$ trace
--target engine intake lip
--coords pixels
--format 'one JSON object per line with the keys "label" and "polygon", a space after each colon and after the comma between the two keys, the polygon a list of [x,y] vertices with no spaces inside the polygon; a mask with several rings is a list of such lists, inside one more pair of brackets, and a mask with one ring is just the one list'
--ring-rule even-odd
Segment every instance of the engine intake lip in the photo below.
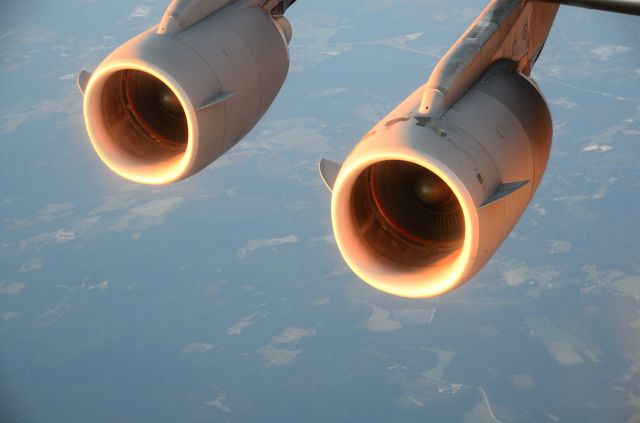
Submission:
{"label": "engine intake lip", "polygon": [[[84,120],[94,149],[104,163],[113,171],[126,179],[145,184],[168,184],[187,176],[193,164],[197,147],[197,133],[195,111],[179,83],[169,75],[147,63],[134,61],[120,61],[100,66],[89,82],[84,97]],[[163,89],[173,103],[173,109],[149,111],[149,99],[143,96],[148,87]],[[169,125],[166,120],[173,120]],[[176,98],[180,105],[175,104]]]}
{"label": "engine intake lip", "polygon": [[[437,296],[454,289],[465,281],[465,276],[472,267],[478,238],[478,217],[470,194],[460,179],[442,163],[430,156],[405,147],[395,146],[391,148],[373,148],[351,157],[345,162],[335,183],[332,198],[332,220],[334,232],[339,249],[350,268],[364,281],[375,288],[390,294],[412,298],[421,298]],[[377,249],[363,233],[370,229],[363,226],[375,219],[370,217],[368,222],[359,219],[355,214],[354,204],[363,201],[357,197],[364,187],[371,187],[371,183],[363,184],[372,168],[381,163],[391,161],[406,162],[423,168],[440,178],[451,190],[459,206],[464,224],[459,236],[428,246],[437,249],[439,254],[430,256],[424,252],[425,239],[407,237],[403,240],[402,233],[382,224],[375,230],[389,232],[386,241],[390,244]],[[423,252],[418,261],[412,259],[404,260],[400,257],[403,248],[408,251],[412,249]],[[397,256],[389,256],[390,247],[401,251]],[[395,248],[390,245],[396,243]]]}

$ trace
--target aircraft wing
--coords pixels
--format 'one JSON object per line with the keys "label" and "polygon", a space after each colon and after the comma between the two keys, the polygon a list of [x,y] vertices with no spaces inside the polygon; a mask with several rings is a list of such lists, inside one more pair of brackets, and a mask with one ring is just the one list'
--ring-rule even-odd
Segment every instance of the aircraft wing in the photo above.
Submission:
{"label": "aircraft wing", "polygon": [[640,0],[542,0],[546,2],[565,5],[582,7],[592,9],[621,13],[640,16]]}

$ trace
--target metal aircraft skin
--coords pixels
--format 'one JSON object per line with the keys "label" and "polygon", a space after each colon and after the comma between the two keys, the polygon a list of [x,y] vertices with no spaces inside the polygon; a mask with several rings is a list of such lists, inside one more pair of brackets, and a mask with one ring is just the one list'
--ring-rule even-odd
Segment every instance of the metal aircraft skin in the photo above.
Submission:
{"label": "metal aircraft skin", "polygon": [[[342,164],[323,159],[318,163],[321,177],[332,192],[331,215],[336,242],[347,264],[365,283],[390,294],[415,298],[438,296],[458,287],[473,277],[489,260],[523,214],[543,176],[551,148],[552,123],[548,105],[530,73],[543,48],[560,4],[640,15],[640,0],[492,0],[438,63],[427,81],[363,136]],[[81,72],[77,80],[84,97],[84,117],[89,137],[99,157],[110,169],[126,179],[145,184],[170,184],[199,172],[231,148],[253,128],[272,103],[285,80],[289,66],[288,44],[293,32],[284,14],[296,0],[173,0],[159,24],[133,38],[108,55],[93,73]]]}

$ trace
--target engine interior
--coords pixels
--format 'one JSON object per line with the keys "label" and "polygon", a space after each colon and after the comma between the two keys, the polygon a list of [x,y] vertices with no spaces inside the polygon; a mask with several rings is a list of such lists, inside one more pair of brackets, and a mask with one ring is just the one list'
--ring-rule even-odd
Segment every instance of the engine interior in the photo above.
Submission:
{"label": "engine interior", "polygon": [[117,71],[110,75],[106,81],[102,91],[101,110],[106,130],[113,148],[118,155],[126,157],[131,161],[153,163],[174,158],[184,153],[188,143],[188,126],[185,112],[176,94],[164,82],[152,75],[141,70],[128,69]]}
{"label": "engine interior", "polygon": [[464,217],[461,206],[455,195],[446,183],[435,174],[422,166],[401,160],[389,160],[376,163],[365,169],[358,177],[353,187],[350,200],[354,227],[366,245],[382,260],[389,261],[396,265],[412,268],[419,268],[431,265],[453,254],[461,248],[464,238]]}

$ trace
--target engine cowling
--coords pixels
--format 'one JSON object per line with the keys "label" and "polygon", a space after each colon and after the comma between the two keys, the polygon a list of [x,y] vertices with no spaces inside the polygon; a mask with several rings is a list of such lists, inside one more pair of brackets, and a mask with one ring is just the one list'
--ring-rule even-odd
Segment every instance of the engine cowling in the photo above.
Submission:
{"label": "engine cowling", "polygon": [[150,184],[166,184],[185,178],[203,169],[238,142],[257,122],[271,104],[286,78],[289,63],[287,42],[290,37],[290,28],[283,17],[275,19],[260,7],[240,7],[232,4],[177,33],[163,33],[152,28],[127,42],[111,53],[98,67],[89,80],[84,91],[84,114],[86,126],[93,146],[104,163],[117,174],[133,181]]}
{"label": "engine cowling", "polygon": [[388,293],[406,297],[432,297],[451,291],[466,282],[484,266],[523,214],[539,183],[547,163],[552,139],[552,121],[546,101],[533,81],[515,71],[515,63],[504,60],[491,67],[455,105],[442,114],[431,116],[418,114],[423,88],[417,90],[371,130],[352,151],[341,168],[333,187],[332,204],[332,223],[338,246],[346,262],[359,277],[374,287]]}

